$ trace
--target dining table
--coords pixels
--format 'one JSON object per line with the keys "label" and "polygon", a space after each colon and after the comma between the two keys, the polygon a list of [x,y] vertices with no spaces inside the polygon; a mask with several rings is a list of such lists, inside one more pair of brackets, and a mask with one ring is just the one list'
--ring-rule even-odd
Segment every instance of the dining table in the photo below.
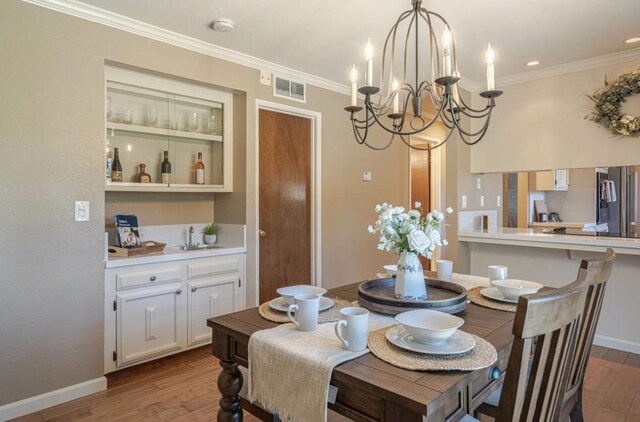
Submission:
{"label": "dining table", "polygon": [[[513,338],[512,327],[515,313],[491,309],[468,303],[465,309],[456,315],[464,319],[463,330],[480,337],[491,343],[497,350],[497,361],[489,367],[471,371],[415,371],[402,369],[382,361],[370,353],[336,366],[332,372],[330,384],[334,394],[330,394],[328,405],[330,409],[354,421],[407,421],[456,421],[473,412],[502,382]],[[241,396],[243,377],[240,367],[248,367],[248,345],[250,336],[257,331],[272,328],[279,325],[261,318],[257,307],[208,319],[207,324],[213,330],[212,353],[218,359],[221,369],[217,382],[221,396],[217,418],[221,422],[242,420],[244,409],[264,420],[279,420],[268,412],[249,402]],[[326,297],[356,301],[359,282],[328,290]],[[427,273],[431,278],[435,278],[435,273]],[[296,387],[292,385],[292,394]]]}

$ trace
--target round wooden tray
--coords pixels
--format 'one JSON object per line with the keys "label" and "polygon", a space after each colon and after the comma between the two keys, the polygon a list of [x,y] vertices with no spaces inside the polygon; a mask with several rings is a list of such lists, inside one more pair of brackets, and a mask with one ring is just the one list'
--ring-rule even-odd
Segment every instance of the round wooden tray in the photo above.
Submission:
{"label": "round wooden tray", "polygon": [[411,310],[420,309],[430,309],[453,314],[463,311],[467,304],[467,292],[465,288],[458,284],[446,281],[425,278],[427,290],[427,301],[407,301],[396,299],[394,291],[395,283],[395,278],[382,278],[363,282],[358,288],[358,301],[360,305],[372,311],[390,315],[394,315]]}

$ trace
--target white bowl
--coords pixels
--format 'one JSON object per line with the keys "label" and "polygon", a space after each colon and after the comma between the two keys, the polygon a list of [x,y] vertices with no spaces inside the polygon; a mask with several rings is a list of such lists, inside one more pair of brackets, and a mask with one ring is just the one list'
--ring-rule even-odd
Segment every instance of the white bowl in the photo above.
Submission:
{"label": "white bowl", "polygon": [[277,293],[289,304],[294,304],[294,296],[301,294],[305,294],[321,296],[325,294],[327,290],[319,287],[308,285],[297,285],[293,286],[289,286],[277,289]]}
{"label": "white bowl", "polygon": [[452,336],[458,328],[464,324],[464,319],[443,312],[424,309],[426,310],[415,310],[406,312],[399,314],[395,317],[396,321],[402,325],[413,338],[416,342],[424,344],[438,344],[442,343]]}
{"label": "white bowl", "polygon": [[534,294],[545,285],[536,282],[514,279],[506,279],[504,280],[495,280],[491,281],[491,284],[496,287],[508,300],[517,300],[522,295]]}
{"label": "white bowl", "polygon": [[396,275],[397,273],[397,265],[384,265],[383,267],[389,277],[392,277]]}

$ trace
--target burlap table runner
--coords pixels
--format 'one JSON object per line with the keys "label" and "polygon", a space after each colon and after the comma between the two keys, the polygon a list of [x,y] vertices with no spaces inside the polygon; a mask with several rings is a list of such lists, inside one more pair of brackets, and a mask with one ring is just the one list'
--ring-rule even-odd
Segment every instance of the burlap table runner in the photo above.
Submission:
{"label": "burlap table runner", "polygon": [[484,287],[477,287],[467,291],[467,298],[473,303],[485,307],[497,310],[511,312],[516,313],[517,305],[490,299],[483,296],[480,292]]}
{"label": "burlap table runner", "polygon": [[[351,302],[347,300],[332,298],[334,305],[330,308],[319,313],[318,324],[338,321],[341,317],[340,310],[346,307],[352,306]],[[269,321],[279,323],[287,323],[291,322],[288,317],[286,312],[276,311],[269,306],[269,302],[265,302],[259,306],[258,311],[261,317]]]}
{"label": "burlap table runner", "polygon": [[487,341],[477,336],[473,335],[476,341],[476,346],[470,351],[462,354],[450,355],[432,355],[417,353],[399,348],[389,342],[386,338],[386,332],[391,327],[387,327],[369,333],[369,337],[368,346],[371,353],[380,359],[390,364],[404,369],[424,371],[433,370],[454,370],[469,371],[488,367],[497,361],[497,352],[494,346]]}

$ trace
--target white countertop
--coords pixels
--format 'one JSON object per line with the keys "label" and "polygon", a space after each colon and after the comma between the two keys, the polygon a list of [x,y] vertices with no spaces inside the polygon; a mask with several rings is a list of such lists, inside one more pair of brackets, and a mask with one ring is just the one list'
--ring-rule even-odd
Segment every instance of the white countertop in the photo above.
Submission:
{"label": "white countertop", "polygon": [[232,246],[226,247],[222,245],[218,248],[195,250],[180,250],[178,246],[168,246],[165,249],[163,253],[134,257],[110,257],[105,263],[105,268],[116,268],[134,265],[158,263],[182,260],[202,258],[235,254],[246,253],[246,247],[242,246]]}
{"label": "white countertop", "polygon": [[620,238],[601,236],[554,234],[555,233],[542,233],[538,230],[511,228],[499,228],[486,231],[475,230],[469,231],[459,231],[458,240],[463,242],[478,243],[486,243],[559,249],[588,251],[601,252],[610,247],[620,254],[640,255],[640,239],[632,238]]}

